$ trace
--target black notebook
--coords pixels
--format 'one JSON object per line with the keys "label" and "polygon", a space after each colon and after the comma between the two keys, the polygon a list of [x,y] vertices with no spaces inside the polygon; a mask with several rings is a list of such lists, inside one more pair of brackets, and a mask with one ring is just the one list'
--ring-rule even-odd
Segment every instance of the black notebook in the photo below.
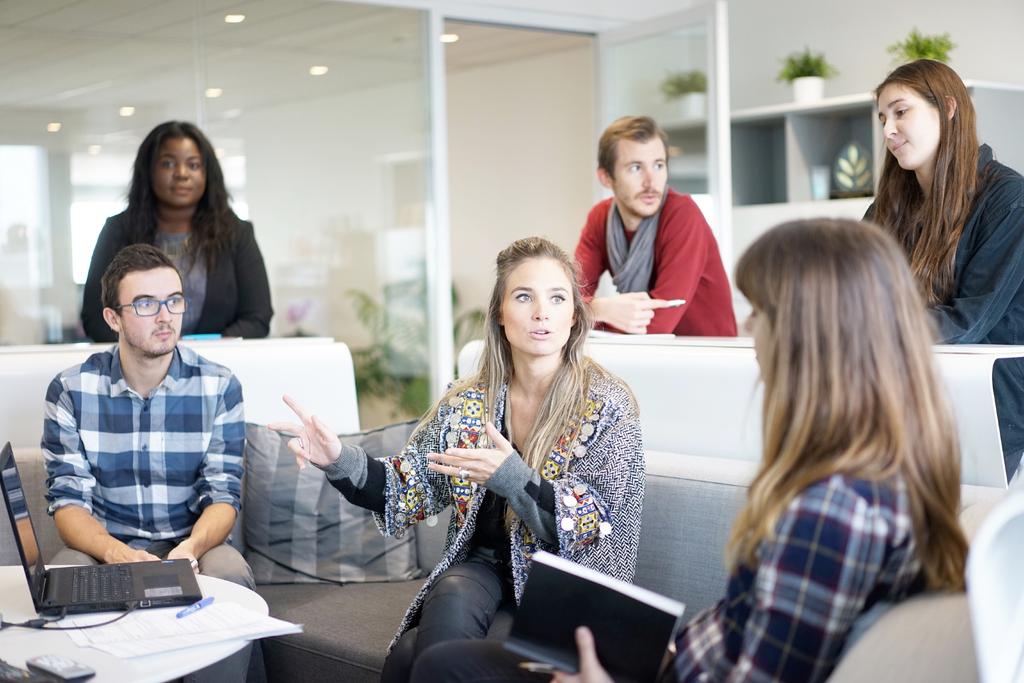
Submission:
{"label": "black notebook", "polygon": [[682,620],[684,604],[643,588],[621,581],[545,552],[534,554],[528,579],[510,636],[504,644],[507,649],[528,660],[549,664],[562,671],[576,672],[579,666],[574,630],[581,625],[588,626],[594,635],[598,657],[606,670],[618,681],[646,682],[656,680],[666,650]]}

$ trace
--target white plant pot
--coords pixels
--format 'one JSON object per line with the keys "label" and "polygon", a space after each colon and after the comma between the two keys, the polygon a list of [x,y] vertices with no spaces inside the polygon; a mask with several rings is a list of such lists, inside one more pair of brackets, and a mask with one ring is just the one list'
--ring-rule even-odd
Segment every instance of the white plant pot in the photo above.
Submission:
{"label": "white plant pot", "polygon": [[678,98],[677,103],[678,108],[677,112],[680,119],[702,119],[706,118],[707,106],[707,97],[706,93],[695,92],[693,93],[688,93]]}
{"label": "white plant pot", "polygon": [[824,94],[824,77],[802,77],[794,79],[792,83],[795,102],[800,103],[812,102],[822,99]]}

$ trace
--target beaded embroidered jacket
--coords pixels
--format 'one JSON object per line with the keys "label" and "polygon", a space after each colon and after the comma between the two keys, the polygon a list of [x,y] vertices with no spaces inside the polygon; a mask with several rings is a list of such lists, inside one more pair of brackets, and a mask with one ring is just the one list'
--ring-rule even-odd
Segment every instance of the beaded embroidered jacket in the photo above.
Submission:
{"label": "beaded embroidered jacket", "polygon": [[[645,468],[641,430],[636,404],[629,390],[617,379],[592,369],[585,412],[571,423],[543,464],[540,473],[554,488],[557,546],[540,539],[517,517],[510,532],[512,571],[516,602],[520,602],[533,552],[544,550],[622,580],[631,581],[635,573],[645,482]],[[436,523],[434,516],[453,505],[443,556],[411,604],[389,649],[416,623],[425,597],[442,572],[468,558],[478,512],[486,491],[485,487],[428,470],[426,455],[449,447],[476,448],[486,420],[486,397],[481,387],[470,387],[459,391],[440,406],[433,419],[416,431],[402,453],[386,460],[385,512],[374,516],[382,533],[399,537],[411,526],[422,521]],[[507,385],[503,385],[495,402],[495,427],[503,429]]]}

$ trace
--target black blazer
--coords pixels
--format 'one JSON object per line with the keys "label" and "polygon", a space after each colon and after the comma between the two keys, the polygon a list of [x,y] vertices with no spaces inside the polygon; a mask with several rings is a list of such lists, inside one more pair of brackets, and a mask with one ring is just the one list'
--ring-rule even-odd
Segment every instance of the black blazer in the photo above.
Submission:
{"label": "black blazer", "polygon": [[[268,280],[263,259],[255,238],[252,223],[238,220],[227,248],[220,253],[213,268],[208,270],[205,300],[195,333],[212,333],[249,338],[262,338],[268,335],[270,322],[273,314]],[[97,240],[84,289],[81,318],[85,332],[94,342],[116,342],[116,335],[102,318],[101,285],[102,275],[118,251],[131,243],[127,233],[127,214],[123,213],[108,218]]]}

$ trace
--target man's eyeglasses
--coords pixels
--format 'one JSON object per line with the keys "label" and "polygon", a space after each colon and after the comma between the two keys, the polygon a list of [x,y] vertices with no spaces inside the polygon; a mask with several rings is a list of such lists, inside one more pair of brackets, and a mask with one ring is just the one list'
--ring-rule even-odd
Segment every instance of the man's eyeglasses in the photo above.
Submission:
{"label": "man's eyeglasses", "polygon": [[161,300],[153,298],[142,298],[127,304],[123,304],[116,307],[118,310],[128,307],[132,307],[138,317],[149,317],[156,316],[159,312],[161,306],[166,306],[169,313],[177,315],[183,314],[188,306],[184,295],[175,295],[165,299]]}

